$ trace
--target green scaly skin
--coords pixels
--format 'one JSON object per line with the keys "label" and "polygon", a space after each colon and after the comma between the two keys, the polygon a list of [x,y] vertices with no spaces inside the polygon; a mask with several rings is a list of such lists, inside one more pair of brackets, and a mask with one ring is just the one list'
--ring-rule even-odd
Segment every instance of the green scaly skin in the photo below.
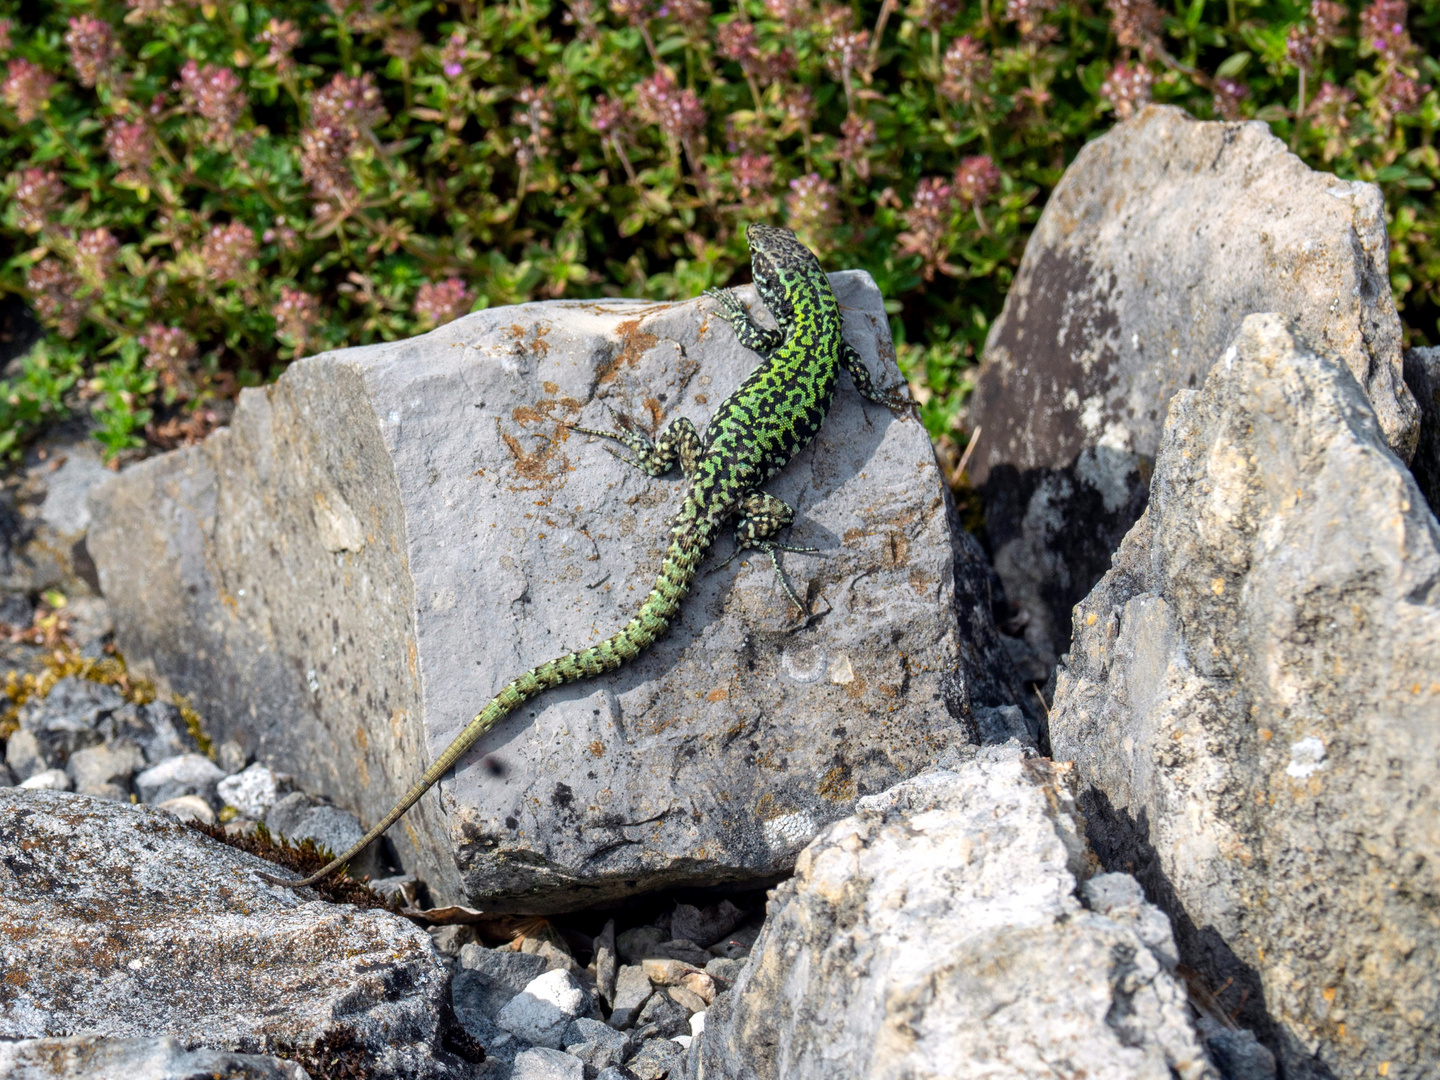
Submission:
{"label": "green scaly skin", "polygon": [[616,440],[636,456],[617,455],[655,477],[680,463],[690,487],[671,526],[671,542],[653,589],[634,617],[617,634],[596,645],[541,664],[512,680],[477,714],[398,803],[354,847],[302,881],[259,875],[269,882],[296,888],[311,885],[343,866],[388,829],[492,727],[524,703],[552,688],[609,672],[630,661],[668,631],[722,525],[735,518],[736,553],[752,547],[768,552],[780,583],[792,601],[803,610],[780,570],[777,551],[812,551],[780,544],[774,537],[793,522],[794,509],[760,488],[816,436],[831,404],[840,367],[844,367],[863,396],[893,409],[909,411],[908,397],[876,393],[861,357],[843,340],[840,308],[818,259],[788,230],[752,224],[747,231],[757,292],[779,325],[777,330],[762,329],[729,290],[711,290],[741,344],[761,355],[763,361],[719,407],[702,438],[688,418],[675,419],[653,443],[626,418],[617,416],[619,433],[574,427],[577,431]]}

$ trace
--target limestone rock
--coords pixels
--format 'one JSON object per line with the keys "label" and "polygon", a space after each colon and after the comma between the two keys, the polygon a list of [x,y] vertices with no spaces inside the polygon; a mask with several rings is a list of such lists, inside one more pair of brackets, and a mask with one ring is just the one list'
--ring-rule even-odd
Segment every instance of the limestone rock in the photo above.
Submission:
{"label": "limestone rock", "polygon": [[255,877],[274,866],[209,839],[155,809],[50,792],[4,789],[0,791],[0,968],[12,975],[0,982],[0,1040],[41,1038],[56,1030],[84,1031],[115,1039],[174,1037],[185,1045],[250,1054],[273,1053],[301,1056],[322,1041],[333,1054],[358,1057],[374,1077],[437,1078],[457,1075],[439,1045],[448,974],[423,932],[398,915],[309,900]]}
{"label": "limestone rock", "polygon": [[69,1036],[0,1042],[0,1074],[11,1080],[311,1080],[308,1072],[298,1063],[266,1055],[242,1054],[204,1049],[186,1050],[175,1037],[110,1039],[92,1033]]}
{"label": "limestone rock", "polygon": [[1198,391],[1183,391],[1173,400],[1147,509],[1116,555],[1115,566],[1077,610],[1077,636],[1068,667],[1060,670],[1050,727],[1055,756],[1072,759],[1085,786],[1091,842],[1106,866],[1130,868],[1173,919],[1184,962],[1220,992],[1220,1001],[1275,1050],[1286,1078],[1368,1075],[1419,1078],[1440,1061],[1440,930],[1432,902],[1440,887],[1440,788],[1436,752],[1440,727],[1440,527],[1407,469],[1390,450],[1372,408],[1345,363],[1308,346],[1276,315],[1251,315]]}
{"label": "limestone rock", "polygon": [[1249,313],[1274,310],[1296,319],[1305,335],[1343,360],[1372,402],[1388,445],[1407,461],[1416,446],[1418,412],[1402,378],[1401,329],[1390,290],[1382,195],[1374,184],[1344,181],[1308,168],[1260,123],[1197,122],[1172,106],[1151,106],[1083,148],[1049,199],[986,346],[970,413],[971,429],[983,428],[970,471],[987,495],[987,533],[1009,604],[1019,609],[1016,628],[1051,665],[1070,640],[1070,610],[1109,567],[1109,557],[1142,510],[1168,403],[1177,390],[1196,387]]}
{"label": "limestone rock", "polygon": [[[523,669],[616,632],[651,588],[683,485],[677,475],[653,480],[566,425],[608,426],[611,406],[651,428],[685,415],[701,425],[757,362],[703,298],[681,303],[555,302],[479,311],[417,339],[314,356],[293,364],[273,386],[243,392],[232,425],[204,442],[131,467],[94,497],[89,541],[126,657],[149,660],[164,683],[194,699],[217,741],[231,738],[368,824],[384,813],[493,693]],[[820,438],[767,487],[799,511],[790,540],[822,551],[783,557],[787,574],[818,616],[800,625],[763,556],[712,572],[732,545],[724,536],[666,639],[615,673],[549,693],[497,726],[391,834],[403,863],[427,881],[438,900],[545,913],[669,885],[762,877],[784,871],[807,840],[861,797],[918,770],[948,744],[973,738],[972,705],[1013,704],[1006,658],[991,621],[988,573],[971,537],[950,538],[948,498],[921,425],[860,399],[844,375]],[[849,337],[883,387],[899,383],[881,297],[865,273],[834,274]]]}
{"label": "limestone rock", "polygon": [[1099,1080],[1215,1078],[1187,1018],[1186,995],[1129,915],[1118,919],[1084,907],[1075,890],[1089,863],[1072,800],[1058,768],[1013,749],[995,748],[953,771],[931,771],[859,803],[856,814],[832,825],[801,854],[794,877],[773,890],[766,927],[734,988],[716,998],[691,1051],[688,1074],[701,1080],[799,1078],[1053,1078],[1057,1072]]}

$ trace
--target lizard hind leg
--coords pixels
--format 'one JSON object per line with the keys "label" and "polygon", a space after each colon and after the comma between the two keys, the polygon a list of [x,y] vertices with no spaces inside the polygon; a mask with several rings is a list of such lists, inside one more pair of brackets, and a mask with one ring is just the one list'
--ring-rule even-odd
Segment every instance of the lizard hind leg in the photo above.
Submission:
{"label": "lizard hind leg", "polygon": [[765,551],[770,557],[777,581],[792,603],[801,611],[806,611],[806,605],[801,602],[787,581],[779,561],[778,552],[814,553],[819,549],[782,544],[773,537],[793,523],[796,511],[782,500],[765,492],[752,492],[741,501],[735,531],[735,550],[716,569],[722,568],[745,550],[753,548]]}
{"label": "lizard hind leg", "polygon": [[697,430],[688,418],[680,417],[671,422],[654,443],[631,418],[609,409],[619,431],[610,431],[574,426],[570,430],[620,442],[634,453],[633,459],[607,446],[612,455],[654,477],[663,476],[678,462],[686,475],[693,475],[703,448],[703,442]]}

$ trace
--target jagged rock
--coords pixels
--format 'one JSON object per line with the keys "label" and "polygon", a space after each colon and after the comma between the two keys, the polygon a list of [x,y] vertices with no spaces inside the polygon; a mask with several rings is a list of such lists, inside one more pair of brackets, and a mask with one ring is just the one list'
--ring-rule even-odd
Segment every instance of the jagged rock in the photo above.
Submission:
{"label": "jagged rock", "polygon": [[1372,408],[1345,363],[1305,344],[1278,315],[1249,316],[1200,389],[1175,396],[1157,461],[1149,507],[1116,554],[1115,566],[1077,609],[1077,641],[1059,675],[1050,728],[1056,758],[1072,758],[1085,786],[1091,841],[1106,866],[1130,868],[1173,919],[1183,958],[1278,1055],[1287,1079],[1387,1074],[1411,1080],[1430,1073],[1440,1055],[1440,930],[1433,899],[1440,890],[1440,782],[1436,762],[1440,684],[1440,527],[1403,464],[1391,452]]}
{"label": "jagged rock", "polygon": [[546,1047],[536,1047],[522,1051],[516,1055],[510,1075],[511,1080],[585,1080],[585,1062],[570,1054]]}
{"label": "jagged rock", "polygon": [[73,753],[102,744],[106,737],[100,726],[116,711],[125,707],[125,700],[113,687],[74,676],[68,676],[57,681],[47,696],[29,699],[19,710],[20,735],[26,733],[33,738],[21,741],[24,757],[18,767],[9,744],[17,742],[16,736],[7,741],[7,762],[26,777],[36,771],[35,763],[43,761],[45,768],[63,768]]}
{"label": "jagged rock", "polygon": [[[417,339],[314,356],[292,364],[274,385],[243,392],[232,424],[204,442],[132,467],[93,497],[89,544],[118,624],[118,645],[195,700],[217,740],[231,738],[369,823],[385,812],[488,698],[523,669],[618,631],[650,590],[683,483],[634,470],[567,425],[607,426],[611,405],[651,427],[685,415],[701,425],[757,362],[703,298],[671,305],[622,301],[541,303],[477,312]],[[762,877],[785,871],[806,841],[863,796],[921,768],[947,744],[973,737],[971,706],[1014,703],[1007,659],[991,622],[988,569],[972,537],[950,534],[948,498],[922,425],[858,398],[845,375],[819,439],[767,487],[799,510],[790,542],[820,547],[818,555],[786,554],[785,570],[819,616],[801,625],[763,556],[711,572],[732,545],[724,536],[667,639],[615,673],[538,698],[487,735],[391,835],[405,865],[427,880],[438,901],[555,912],[664,886]],[[849,336],[883,387],[899,383],[881,297],[867,274],[834,274]]]}
{"label": "jagged rock", "polygon": [[640,965],[622,965],[618,970],[614,1000],[610,1020],[611,1025],[618,1029],[629,1027],[652,995],[653,986]]}
{"label": "jagged rock", "polygon": [[579,1058],[586,1064],[598,1070],[614,1065],[622,1065],[631,1050],[631,1037],[598,1020],[582,1017],[574,1020],[565,1032],[564,1041],[566,1052]]}
{"label": "jagged rock", "polygon": [[183,821],[194,821],[209,825],[214,825],[217,819],[212,807],[207,800],[197,795],[183,795],[156,803],[156,808],[168,812]]}
{"label": "jagged rock", "polygon": [[203,754],[191,753],[172,757],[140,773],[135,779],[136,793],[142,802],[156,804],[189,795],[208,800],[216,798],[216,786],[226,775]]}
{"label": "jagged rock", "polygon": [[1416,451],[1411,463],[1411,469],[1417,483],[1433,511],[1440,515],[1440,347],[1408,349],[1404,355],[1406,383],[1419,404],[1421,419]]}
{"label": "jagged rock", "polygon": [[652,1038],[643,1045],[624,1066],[637,1080],[664,1080],[668,1077],[678,1077],[684,1056],[684,1047],[677,1041],[667,1038]]}
{"label": "jagged rock", "polygon": [[0,968],[11,975],[0,982],[0,1040],[44,1037],[53,1030],[81,1030],[109,1038],[176,1037],[183,1045],[243,1053],[280,1053],[301,1057],[321,1046],[334,1057],[358,1060],[372,1077],[413,1079],[458,1076],[440,1045],[448,973],[421,929],[388,912],[327,904],[260,881],[255,874],[276,867],[208,838],[155,809],[66,794],[5,789],[0,790]]}
{"label": "jagged rock", "polygon": [[1119,919],[1086,908],[1074,893],[1091,862],[1061,769],[1013,748],[994,748],[952,771],[928,772],[858,804],[856,815],[831,825],[800,855],[795,875],[772,892],[766,926],[734,988],[716,999],[687,1060],[687,1075],[703,1080],[800,1078],[1053,1078],[1058,1072],[1098,1080],[1216,1078],[1188,1021],[1185,993],[1168,969],[1167,950],[1152,951],[1128,911]]}
{"label": "jagged rock", "polygon": [[616,950],[616,938],[614,920],[608,919],[599,936],[594,939],[594,963],[598,996],[607,1008],[612,1007],[615,998],[618,969]]}
{"label": "jagged rock", "polygon": [[590,1012],[592,1005],[588,992],[568,971],[551,970],[530,981],[522,991],[503,1007],[496,1017],[496,1024],[530,1044],[558,1049],[563,1045],[565,1031],[573,1020]]}
{"label": "jagged rock", "polygon": [[221,780],[217,785],[216,791],[218,798],[247,818],[254,820],[263,819],[267,811],[281,798],[283,788],[288,787],[289,778],[278,775],[266,766],[257,762],[239,773]]}
{"label": "jagged rock", "polygon": [[310,1075],[299,1063],[266,1055],[243,1054],[205,1049],[185,1049],[176,1038],[106,1038],[91,1033],[62,1037],[29,1039],[0,1043],[0,1074],[11,1080],[310,1080]]}
{"label": "jagged rock", "polygon": [[131,781],[135,774],[145,766],[145,758],[139,746],[130,738],[122,738],[78,751],[70,755],[66,769],[75,782],[75,789],[78,793],[116,801],[129,801]]}
{"label": "jagged rock", "polygon": [[1142,511],[1168,402],[1177,391],[1198,385],[1248,313],[1274,310],[1299,320],[1304,332],[1344,361],[1372,400],[1388,445],[1407,460],[1416,446],[1418,413],[1402,378],[1401,329],[1390,290],[1383,199],[1377,186],[1310,170],[1260,123],[1197,122],[1172,106],[1151,106],[1084,147],[1049,198],[986,346],[970,411],[970,429],[982,428],[970,472],[986,495],[986,530],[1007,600],[1017,610],[1014,628],[1050,667],[1071,639],[1070,612],[1109,567],[1111,554]]}
{"label": "jagged rock", "polygon": [[685,904],[677,904],[671,920],[671,937],[688,940],[703,948],[707,948],[728,934],[744,920],[746,914],[729,900],[724,900],[720,904],[701,908]]}

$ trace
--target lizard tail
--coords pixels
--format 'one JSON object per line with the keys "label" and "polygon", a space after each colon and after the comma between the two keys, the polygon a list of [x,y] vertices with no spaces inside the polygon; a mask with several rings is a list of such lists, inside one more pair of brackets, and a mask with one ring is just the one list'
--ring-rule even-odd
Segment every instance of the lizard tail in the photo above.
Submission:
{"label": "lizard tail", "polygon": [[615,669],[632,659],[665,634],[693,584],[698,568],[713,540],[713,524],[677,528],[659,574],[649,596],[629,622],[615,635],[589,648],[566,654],[529,670],[512,680],[469,722],[395,806],[350,849],[301,881],[261,873],[257,876],[270,883],[297,889],[312,885],[348,863],[399,820],[485,733],[525,702],[554,687],[593,677]]}

